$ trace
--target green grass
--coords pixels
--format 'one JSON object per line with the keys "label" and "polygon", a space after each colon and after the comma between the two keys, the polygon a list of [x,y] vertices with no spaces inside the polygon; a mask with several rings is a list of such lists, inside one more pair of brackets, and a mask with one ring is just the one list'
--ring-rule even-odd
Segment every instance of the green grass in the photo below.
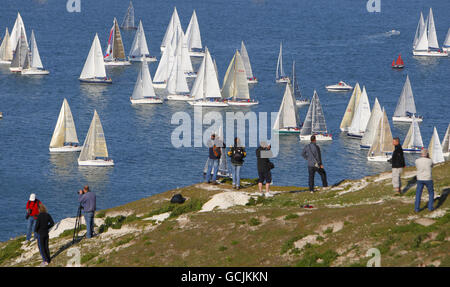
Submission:
{"label": "green grass", "polygon": [[299,215],[297,214],[292,213],[287,215],[283,218],[286,220],[295,219],[299,217]]}
{"label": "green grass", "polygon": [[250,226],[256,226],[260,224],[261,222],[256,218],[250,218],[249,223]]}
{"label": "green grass", "polygon": [[9,241],[6,246],[5,246],[1,249],[0,250],[0,264],[7,260],[20,256],[23,251],[21,248],[22,244],[22,242],[26,240],[25,236],[23,236],[16,239]]}
{"label": "green grass", "polygon": [[334,260],[338,257],[338,253],[331,249],[329,249],[322,253],[316,251],[314,247],[311,247],[306,250],[301,260],[298,261],[295,266],[298,267],[329,267]]}
{"label": "green grass", "polygon": [[282,244],[280,253],[283,254],[284,254],[290,250],[294,248],[294,243],[304,237],[303,235],[298,235],[291,238]]}
{"label": "green grass", "polygon": [[95,216],[95,218],[104,218],[106,216],[106,212],[104,211],[99,211]]}
{"label": "green grass", "polygon": [[217,249],[222,252],[227,250],[228,248],[225,246],[221,246]]}
{"label": "green grass", "polygon": [[133,237],[135,236],[129,236],[125,237],[116,242],[115,242],[114,246],[117,247],[128,243],[135,238]]}
{"label": "green grass", "polygon": [[[63,231],[59,236],[59,238],[63,238],[70,235],[71,236],[73,236],[74,232],[74,229],[70,229]],[[86,230],[86,225],[81,225],[80,227],[80,231],[85,230]]]}
{"label": "green grass", "polygon": [[98,253],[88,253],[84,255],[81,258],[80,264],[84,264],[94,258],[98,256]]}

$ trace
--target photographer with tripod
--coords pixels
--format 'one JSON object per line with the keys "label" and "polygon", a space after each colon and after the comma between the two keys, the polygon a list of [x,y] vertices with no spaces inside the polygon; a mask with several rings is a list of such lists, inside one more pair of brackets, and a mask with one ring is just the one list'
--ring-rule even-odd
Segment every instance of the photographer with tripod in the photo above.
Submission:
{"label": "photographer with tripod", "polygon": [[84,217],[85,219],[87,232],[86,235],[87,238],[91,238],[93,233],[94,223],[94,217],[96,209],[96,197],[94,193],[90,191],[88,186],[87,185],[83,188],[84,189],[79,191],[79,198],[78,200],[80,204],[80,206],[83,210]]}

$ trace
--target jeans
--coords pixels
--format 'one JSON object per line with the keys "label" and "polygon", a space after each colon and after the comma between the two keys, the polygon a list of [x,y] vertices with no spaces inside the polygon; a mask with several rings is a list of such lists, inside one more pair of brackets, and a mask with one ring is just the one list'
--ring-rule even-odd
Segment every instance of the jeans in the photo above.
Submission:
{"label": "jeans", "polygon": [[217,159],[209,159],[208,163],[207,176],[207,182],[210,182],[211,180],[211,174],[213,168],[214,170],[212,177],[212,182],[215,182],[218,170],[219,160]]}
{"label": "jeans", "polygon": [[416,212],[420,211],[420,207],[421,197],[424,185],[426,185],[428,191],[429,197],[428,208],[431,212],[433,210],[434,200],[434,194],[433,181],[431,180],[418,180],[417,183],[416,191],[415,206],[415,210]]}
{"label": "jeans", "polygon": [[39,235],[38,233],[37,237],[37,241],[40,253],[42,258],[44,262],[50,263],[51,260],[50,256],[49,245],[49,238],[48,234],[46,235]]}
{"label": "jeans", "polygon": [[86,230],[87,228],[86,236],[87,238],[91,238],[92,236],[94,224],[94,211],[90,212],[84,212],[84,216],[86,224]]}
{"label": "jeans", "polygon": [[320,176],[322,181],[323,187],[327,187],[328,185],[327,181],[326,174],[325,170],[322,168],[312,167],[308,167],[309,179],[309,189],[310,191],[314,191],[314,182],[315,172],[319,173]]}
{"label": "jeans", "polygon": [[235,186],[239,187],[240,185],[240,174],[241,166],[239,165],[233,165],[232,163],[231,167],[232,175],[232,184]]}
{"label": "jeans", "polygon": [[[31,240],[31,233],[33,232],[35,220],[34,217],[30,216],[28,219],[27,227],[27,231],[26,240],[29,241]],[[34,238],[37,239],[37,234],[38,233],[34,232]]]}

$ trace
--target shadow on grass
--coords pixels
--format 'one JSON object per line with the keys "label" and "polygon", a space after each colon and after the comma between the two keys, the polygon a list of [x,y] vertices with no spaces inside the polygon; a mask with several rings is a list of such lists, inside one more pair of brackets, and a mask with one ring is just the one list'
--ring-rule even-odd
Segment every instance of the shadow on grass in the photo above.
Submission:
{"label": "shadow on grass", "polygon": [[401,192],[401,194],[404,194],[410,190],[411,188],[417,184],[417,177],[415,176],[408,180],[408,181],[406,185]]}
{"label": "shadow on grass", "polygon": [[447,198],[450,193],[450,188],[447,188],[443,190],[441,196],[440,196],[434,200],[437,201],[436,209],[442,206],[444,202],[445,202]]}
{"label": "shadow on grass", "polygon": [[85,236],[86,235],[81,235],[83,236],[79,236],[71,240],[67,243],[63,245],[51,256],[51,260],[52,260],[58,256],[58,255],[62,253],[66,250],[80,242]]}

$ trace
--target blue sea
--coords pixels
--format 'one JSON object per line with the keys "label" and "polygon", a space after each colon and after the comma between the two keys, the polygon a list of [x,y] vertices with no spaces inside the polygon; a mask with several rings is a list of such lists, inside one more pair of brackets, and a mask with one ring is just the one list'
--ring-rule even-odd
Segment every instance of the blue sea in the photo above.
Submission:
{"label": "blue sea", "polygon": [[[129,101],[140,66],[108,68],[107,73],[114,80],[111,86],[89,86],[80,84],[78,78],[96,32],[104,50],[114,16],[121,23],[128,6],[129,0],[81,0],[81,13],[68,13],[64,0],[3,0],[0,16],[1,36],[6,26],[11,32],[18,10],[22,16],[29,36],[34,29],[43,65],[52,73],[45,77],[26,77],[10,73],[7,66],[0,66],[0,110],[4,117],[0,121],[0,201],[3,207],[0,216],[0,241],[26,232],[25,205],[30,193],[36,193],[56,220],[76,215],[78,205],[76,192],[86,183],[97,194],[97,209],[108,208],[176,188],[202,181],[202,171],[207,155],[207,148],[173,148],[170,135],[176,126],[170,123],[173,114],[181,110],[192,114],[193,108],[185,103],[166,103],[158,106],[132,106]],[[310,1],[300,0],[256,0],[202,1],[134,0],[136,21],[142,19],[151,55],[160,56],[159,47],[175,5],[185,30],[194,8],[197,14],[203,42],[216,60],[221,84],[229,62],[244,39],[254,72],[260,82],[251,89],[251,96],[261,104],[242,111],[278,112],[285,86],[275,84],[275,71],[280,42],[283,41],[284,69],[290,73],[292,61],[296,60],[297,74],[302,94],[310,99],[317,89],[333,141],[321,144],[324,162],[330,184],[348,178],[354,179],[388,170],[390,165],[383,163],[371,163],[366,160],[366,150],[359,150],[359,142],[340,133],[339,126],[351,93],[328,93],[324,86],[343,80],[353,86],[357,82],[365,86],[372,106],[376,96],[391,118],[407,74],[410,76],[418,112],[425,117],[421,127],[424,144],[428,146],[434,126],[442,138],[450,119],[450,59],[417,59],[412,56],[411,48],[420,12],[426,17],[429,7],[433,8],[438,39],[441,45],[450,25],[450,0],[381,1],[381,13],[368,13],[365,1],[345,0]],[[80,168],[77,164],[77,154],[49,154],[48,147],[64,97],[68,100],[73,114],[80,142],[84,141],[94,110],[98,111],[105,133],[110,156],[116,161],[113,168]],[[273,171],[274,185],[307,186],[307,167],[301,156],[302,145],[297,136],[282,136],[280,140],[280,151],[274,162],[276,167]],[[242,173],[243,177],[257,177],[255,148],[250,148]],[[402,71],[393,71],[390,65],[400,52],[407,67]],[[404,138],[409,125],[391,124],[393,134]],[[130,48],[135,31],[122,31],[126,53]],[[150,63],[150,70],[153,76],[158,63]],[[308,108],[301,108],[300,117],[304,119]],[[407,163],[412,164],[415,156],[407,155]],[[390,34],[391,29],[400,31],[399,35]],[[219,111],[235,111],[239,109],[228,108]]]}

